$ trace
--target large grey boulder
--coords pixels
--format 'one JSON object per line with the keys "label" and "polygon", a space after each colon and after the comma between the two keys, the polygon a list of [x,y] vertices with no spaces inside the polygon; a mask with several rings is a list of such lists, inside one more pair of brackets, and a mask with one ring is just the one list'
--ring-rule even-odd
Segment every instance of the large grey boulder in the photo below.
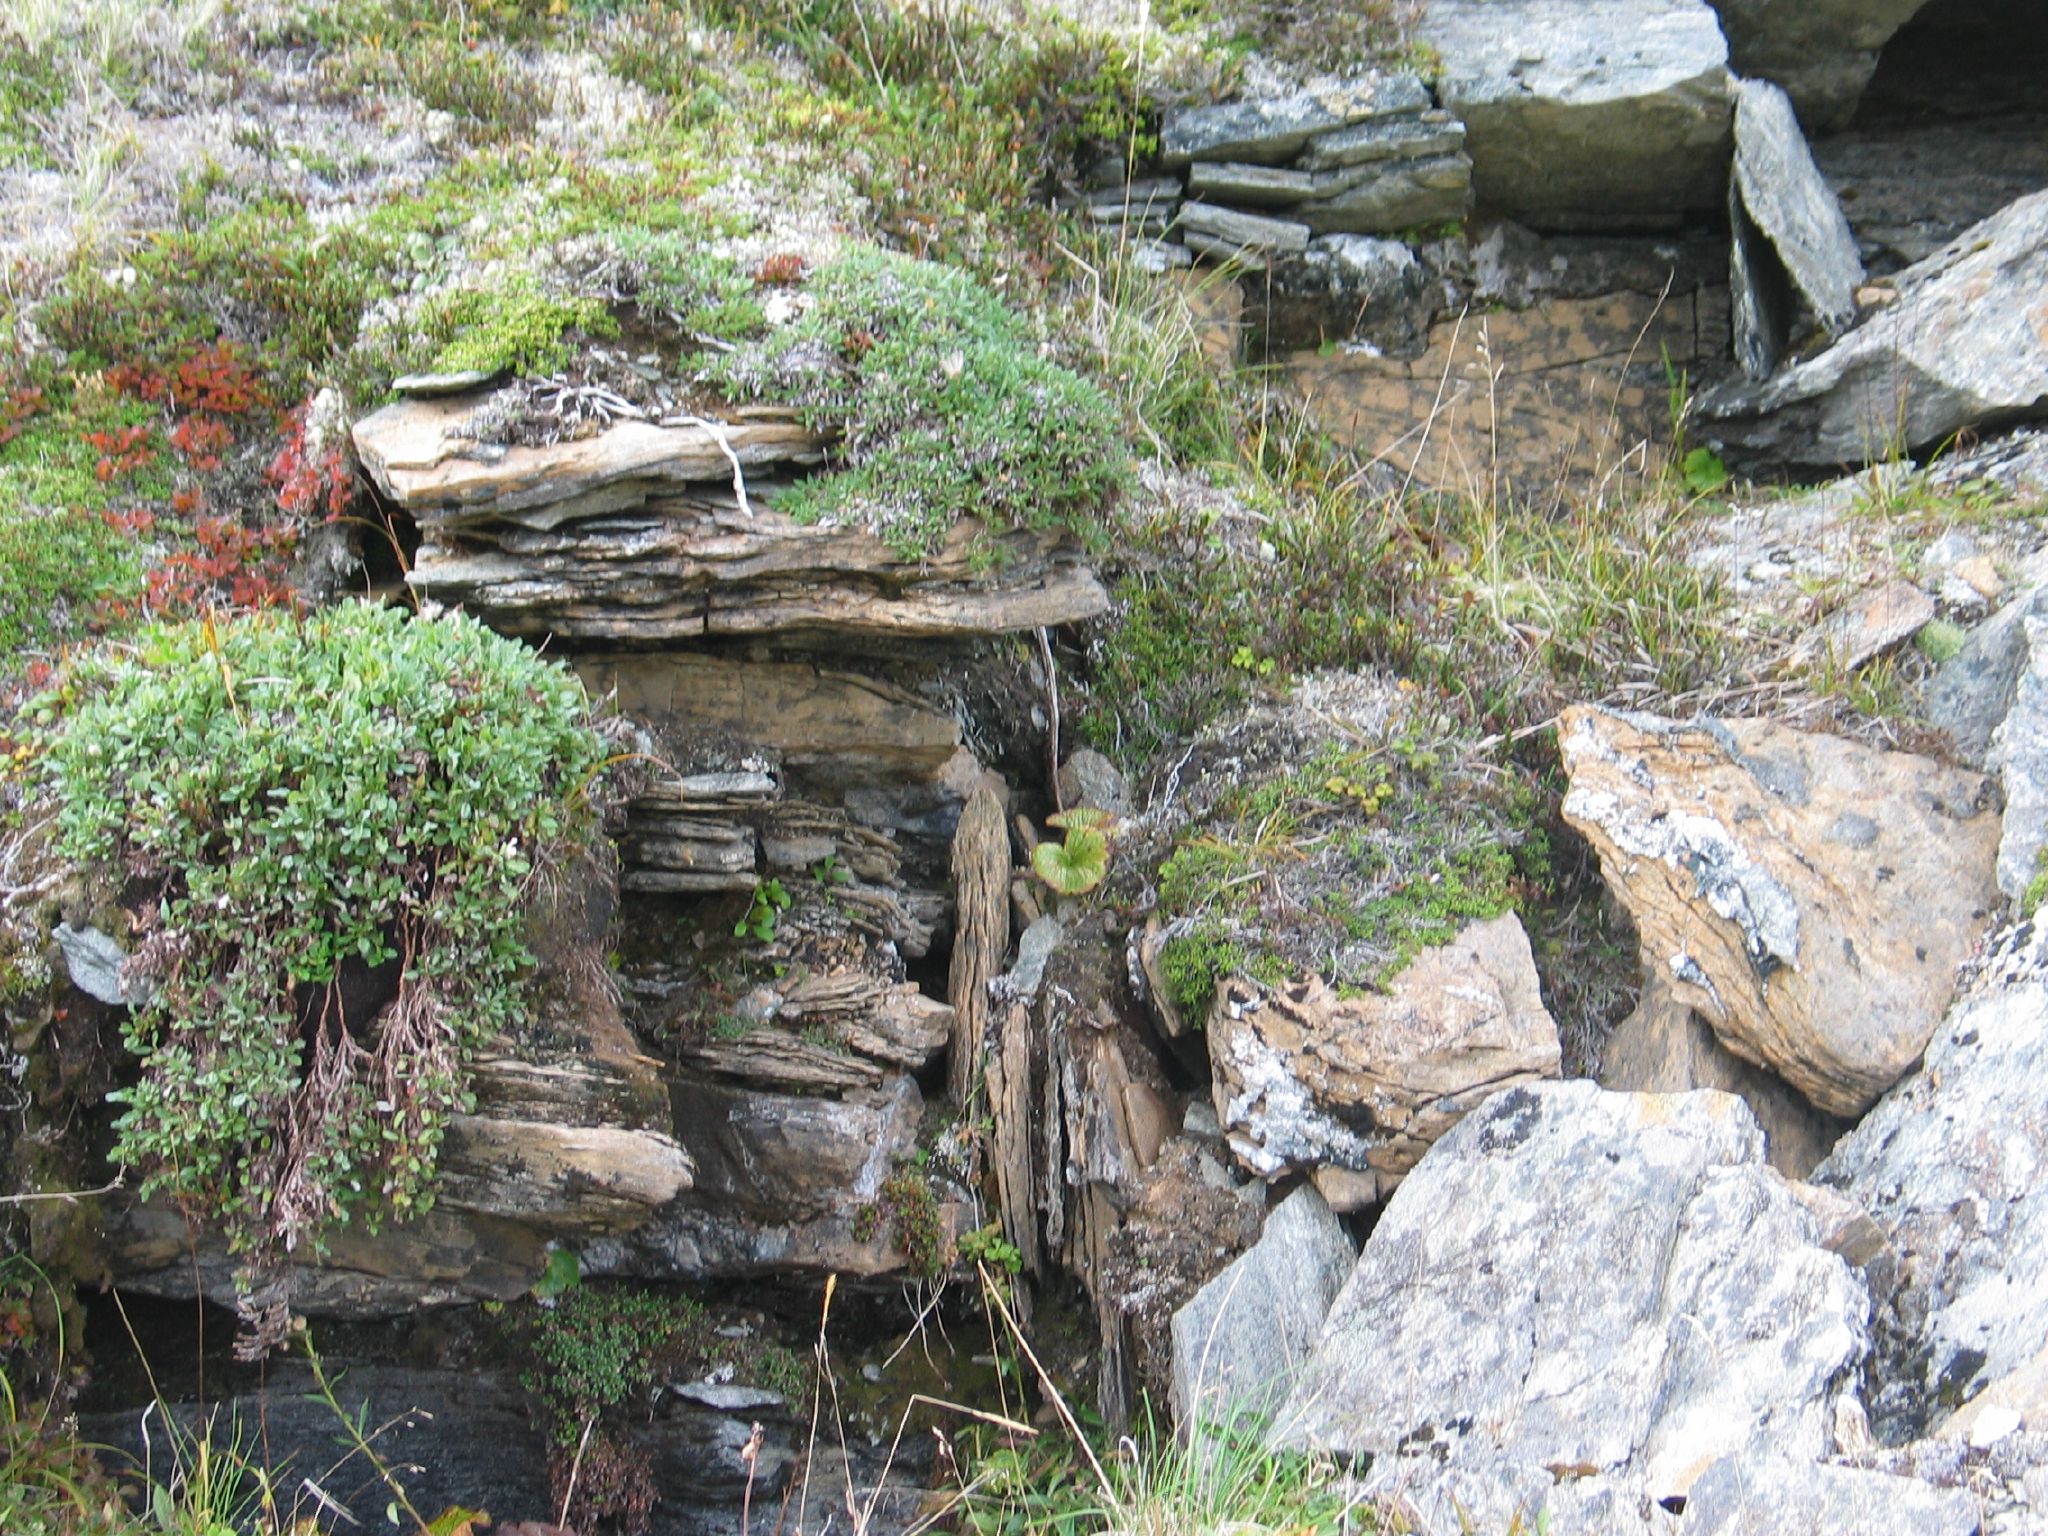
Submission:
{"label": "large grey boulder", "polygon": [[1418,25],[1418,37],[1441,55],[1440,105],[1465,122],[1475,190],[1481,205],[1540,227],[1608,226],[1717,206],[1724,192],[1733,104],[1725,44],[1713,11],[1703,0],[1432,0]]}
{"label": "large grey boulder", "polygon": [[1889,1444],[1910,1439],[1983,1386],[2025,1365],[2048,1345],[2048,1105],[2040,1087],[2048,1078],[2048,927],[2025,921],[2000,932],[1976,966],[1963,995],[1927,1048],[1925,1064],[1867,1115],[1817,1172],[1816,1179],[1863,1203],[1899,1250],[1901,1280],[1892,1295],[1879,1297],[1870,1405],[1874,1430]]}
{"label": "large grey boulder", "polygon": [[1171,1326],[1173,1362],[1173,1409],[1176,1423],[1228,1427],[1239,1415],[1268,1415],[1286,1396],[1356,1258],[1356,1248],[1325,1201],[1312,1186],[1302,1186],[1269,1214],[1258,1242],[1229,1265],[1174,1314]]}
{"label": "large grey boulder", "polygon": [[1721,19],[1734,67],[1742,73],[1773,80],[1786,89],[1809,133],[1817,134],[1846,125],[1874,71],[1880,49],[1928,0],[1711,0]]}
{"label": "large grey boulder", "polygon": [[1979,1530],[1977,1502],[1967,1490],[1937,1488],[1910,1477],[1796,1459],[1779,1453],[1722,1457],[1691,1486],[1681,1529],[1685,1536],[1784,1536],[1796,1532],[1884,1531],[1890,1536],[1972,1536]]}
{"label": "large grey boulder", "polygon": [[2023,624],[2028,660],[2019,675],[2013,705],[1992,739],[1990,763],[2001,776],[2006,798],[1997,868],[1999,884],[2008,896],[2021,899],[2037,877],[2044,873],[2043,854],[2048,851],[2048,619],[2027,618]]}
{"label": "large grey boulder", "polygon": [[1774,314],[1770,288],[1783,272],[1830,336],[1842,335],[1856,319],[1856,291],[1865,276],[1856,242],[1837,199],[1816,166],[1788,97],[1767,81],[1745,80],[1738,83],[1735,117],[1734,185],[1740,213],[1768,243],[1777,272],[1754,271],[1763,252],[1738,228],[1733,278],[1737,288],[1737,356],[1752,377],[1766,377],[1788,340],[1781,314]]}
{"label": "large grey boulder", "polygon": [[1562,716],[1559,747],[1570,779],[1562,814],[1593,843],[1607,881],[1635,919],[1645,971],[1656,970],[1734,1053],[1777,1074],[1830,1115],[1858,1115],[1914,1066],[1952,996],[1954,971],[2001,905],[1993,874],[1998,827],[1987,780],[1934,761],[1758,720],[1677,722],[1576,706]]}
{"label": "large grey boulder", "polygon": [[1809,1460],[1829,1452],[1834,1412],[1866,1350],[1867,1293],[1845,1261],[1822,1247],[1819,1225],[1782,1178],[1763,1164],[1763,1137],[1741,1101],[1725,1094],[1617,1095],[1580,1080],[1509,1089],[1474,1111],[1432,1148],[1391,1199],[1273,1429],[1276,1444],[1372,1455],[1375,1475],[1408,1459],[1480,1472],[1496,1487],[1518,1475],[1618,1476],[1656,1499],[1683,1495],[1710,1463],[1763,1437]]}
{"label": "large grey boulder", "polygon": [[1692,410],[1696,431],[1735,456],[1799,465],[1863,464],[1938,447],[1959,431],[2048,415],[2048,229],[2048,190],[2021,199],[1891,280],[1897,299],[1825,350],[1761,382],[1733,379],[1698,396]]}

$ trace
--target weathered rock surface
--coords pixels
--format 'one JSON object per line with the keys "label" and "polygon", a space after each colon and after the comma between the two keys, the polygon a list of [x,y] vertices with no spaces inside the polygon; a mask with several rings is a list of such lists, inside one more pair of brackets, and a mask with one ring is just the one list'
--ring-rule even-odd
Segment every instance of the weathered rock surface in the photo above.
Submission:
{"label": "weathered rock surface", "polygon": [[[796,1270],[875,1276],[901,1264],[886,1222],[864,1231],[860,1208],[875,1199],[888,1175],[914,1151],[923,1102],[914,1080],[899,1075],[878,1088],[831,1098],[761,1092],[690,1079],[671,1085],[675,1128],[697,1167],[695,1188],[629,1236],[584,1247],[585,1272],[688,1279],[740,1278]],[[942,1210],[942,1219],[957,1225],[958,1213]]]}
{"label": "weathered rock surface", "polygon": [[1735,455],[1798,465],[1861,464],[1883,459],[1901,449],[1917,453],[1936,447],[1962,429],[2008,424],[2048,413],[2048,191],[2021,199],[1891,280],[1898,298],[1820,354],[1796,363],[1762,383],[1732,380],[1700,394],[1692,407],[1697,430]]}
{"label": "weathered rock surface", "polygon": [[1286,1396],[1357,1256],[1355,1247],[1328,1205],[1312,1187],[1303,1186],[1269,1212],[1258,1243],[1236,1259],[1172,1316],[1173,1411],[1176,1424],[1228,1427],[1241,1416],[1267,1416]]}
{"label": "weathered rock surface", "polygon": [[1239,977],[1220,987],[1207,1028],[1217,1112],[1235,1155],[1253,1172],[1269,1178],[1288,1170],[1330,1166],[1395,1179],[1412,1167],[1427,1147],[1483,1099],[1502,1088],[1557,1074],[1560,1057],[1556,1026],[1544,1008],[1529,943],[1517,918],[1509,914],[1469,926],[1451,943],[1423,950],[1393,979],[1388,994],[1341,997],[1316,976],[1291,987],[1267,990]]}
{"label": "weathered rock surface", "polygon": [[[1830,337],[1842,335],[1856,319],[1856,291],[1865,277],[1853,234],[1837,200],[1816,166],[1786,93],[1767,81],[1743,80],[1736,86],[1734,184],[1742,213],[1767,240],[1780,267]],[[1753,273],[1746,285],[1742,278],[1749,261],[1737,260],[1735,282],[1755,295],[1748,303],[1737,302],[1736,314],[1756,316],[1760,323],[1737,329],[1737,355],[1753,378],[1767,377],[1789,338],[1779,323],[1763,323],[1775,310],[1756,290],[1768,279]],[[1740,243],[1742,253],[1754,252],[1753,243]]]}
{"label": "weathered rock surface", "polygon": [[[580,988],[574,995],[545,991],[541,1027],[518,1041],[500,1039],[473,1068],[474,1111],[453,1118],[442,1149],[435,1207],[423,1217],[371,1235],[351,1226],[334,1233],[319,1258],[303,1253],[282,1274],[291,1309],[310,1316],[373,1317],[465,1300],[504,1299],[523,1293],[540,1273],[549,1239],[579,1244],[623,1233],[649,1220],[692,1184],[693,1158],[676,1140],[657,1062],[641,1054],[606,993]],[[204,1239],[194,1253],[186,1223],[174,1212],[115,1196],[101,1224],[110,1261],[123,1284],[148,1295],[189,1296],[197,1279],[208,1298],[232,1307],[237,1291],[237,1262],[217,1240]]]}
{"label": "weathered rock surface", "polygon": [[2022,621],[2028,657],[2019,675],[2013,705],[1992,738],[1989,759],[2005,788],[2005,805],[1997,866],[1998,883],[2008,896],[2019,899],[2048,868],[2043,862],[2044,850],[2048,850],[2048,619],[2030,617]]}
{"label": "weathered rock surface", "polygon": [[1926,688],[1926,710],[1930,723],[1947,732],[1958,754],[1968,763],[1986,764],[1994,736],[2012,708],[2029,661],[2027,622],[2048,619],[2048,583],[2028,588],[1971,631],[1960,650],[1944,664]]}
{"label": "weathered rock surface", "polygon": [[1807,1531],[1886,1531],[1902,1536],[1972,1536],[1980,1530],[1977,1501],[1965,1490],[1936,1488],[1912,1478],[1760,1452],[1720,1458],[1691,1487],[1681,1528],[1686,1536],[1768,1536]]}
{"label": "weathered rock surface", "polygon": [[1805,1179],[1826,1156],[1847,1125],[1816,1110],[1788,1084],[1731,1052],[1693,1010],[1674,996],[1671,979],[1655,969],[1645,974],[1638,1006],[1613,1030],[1602,1055],[1598,1077],[1601,1086],[1615,1091],[1675,1093],[1706,1089],[1728,1092],[1745,1100],[1765,1134],[1769,1164],[1789,1179]]}
{"label": "weathered rock surface", "polygon": [[1902,1256],[1898,1288],[1879,1302],[1869,1404],[1874,1429],[1887,1444],[1908,1440],[1987,1384],[2026,1365],[2048,1347],[2048,1209],[2039,1197],[2048,1175],[2048,1120],[2040,1090],[2048,1060],[2048,928],[2024,921],[2001,932],[1974,967],[1960,999],[1928,1046],[1923,1067],[1884,1099],[1836,1149],[1815,1177],[1865,1204]]}
{"label": "weathered rock surface", "polygon": [[1817,134],[1846,125],[1875,69],[1880,49],[1928,0],[1709,0],[1719,14],[1734,67],[1741,73],[1774,81],[1788,93],[1809,133]]}
{"label": "weathered rock surface", "polygon": [[1293,158],[1313,137],[1375,118],[1419,114],[1431,105],[1429,93],[1417,77],[1407,74],[1376,74],[1315,85],[1288,94],[1255,98],[1239,102],[1179,109],[1167,115],[1161,127],[1161,158],[1168,167],[1185,166],[1195,159],[1276,164]]}
{"label": "weathered rock surface", "polygon": [[1481,205],[1540,227],[1610,227],[1715,207],[1722,196],[1728,158],[1732,100],[1725,44],[1713,11],[1701,0],[1431,0],[1417,34],[1441,55],[1440,104],[1465,122],[1475,190]]}
{"label": "weathered rock surface", "polygon": [[1484,1477],[1624,1474],[1655,1498],[1683,1495],[1714,1460],[1765,1436],[1791,1454],[1814,1459],[1828,1451],[1832,1411],[1866,1349],[1864,1288],[1841,1259],[1819,1246],[1816,1225],[1784,1180],[1763,1165],[1763,1139],[1741,1101],[1719,1093],[1625,1096],[1578,1081],[1513,1088],[1490,1099],[1435,1145],[1389,1202],[1273,1430],[1277,1443],[1374,1455],[1374,1473],[1412,1458]]}
{"label": "weathered rock surface", "polygon": [[1669,428],[1669,386],[1662,359],[1698,375],[1726,353],[1728,330],[1725,288],[1679,288],[1661,296],[1665,276],[1692,265],[1681,255],[1666,261],[1651,255],[1640,266],[1662,260],[1648,290],[1612,291],[1597,297],[1551,299],[1525,311],[1443,318],[1431,327],[1420,355],[1377,356],[1357,348],[1298,352],[1287,359],[1287,375],[1308,399],[1308,409],[1321,427],[1421,485],[1483,500],[1514,486],[1596,486],[1620,466],[1657,465]]}
{"label": "weathered rock surface", "polygon": [[[359,455],[381,491],[418,521],[424,540],[407,578],[422,595],[458,604],[502,632],[641,643],[818,631],[874,636],[956,637],[1065,623],[1106,612],[1108,598],[1068,538],[1044,532],[991,536],[968,520],[954,526],[942,550],[928,560],[904,559],[863,529],[800,524],[771,510],[777,478],[821,461],[825,442],[781,412],[742,411],[716,426],[620,422],[591,437],[537,447],[488,445],[473,437],[480,397],[401,401],[362,420],[353,433]],[[743,501],[734,482],[741,476],[763,477]],[[992,577],[986,555],[991,544],[1002,553]]]}
{"label": "weathered rock surface", "polygon": [[1912,582],[1897,579],[1859,594],[1836,609],[1793,645],[1791,659],[1800,666],[1822,663],[1844,670],[1853,669],[1910,639],[1937,616],[1935,600]]}
{"label": "weathered rock surface", "polygon": [[1298,205],[1292,212],[1317,234],[1344,233],[1378,234],[1461,219],[1473,208],[1473,161],[1462,151],[1401,160],[1373,162],[1322,173],[1318,176],[1314,199]]}
{"label": "weathered rock surface", "polygon": [[1220,204],[1192,202],[1183,205],[1178,226],[1180,237],[1195,251],[1225,259],[1234,259],[1256,271],[1261,260],[1269,254],[1304,251],[1311,235],[1307,224],[1293,220],[1244,213]]}
{"label": "weathered rock surface", "polygon": [[1410,247],[1401,241],[1347,233],[1316,237],[1298,256],[1273,262],[1269,291],[1255,297],[1265,299],[1264,322],[1268,334],[1281,345],[1318,345],[1327,337],[1367,335],[1383,348],[1411,351],[1418,345],[1431,310],[1423,267]]}
{"label": "weathered rock surface", "polygon": [[1598,852],[1604,875],[1636,920],[1645,968],[1669,976],[1677,997],[1707,1020],[1730,1050],[1778,1074],[1828,1114],[1858,1115],[1914,1065],[1951,997],[1954,973],[1999,902],[1992,871],[1996,830],[1984,779],[1910,754],[1890,753],[1757,720],[1683,724],[1580,707],[1565,711],[1559,743],[1571,783],[1562,809]]}

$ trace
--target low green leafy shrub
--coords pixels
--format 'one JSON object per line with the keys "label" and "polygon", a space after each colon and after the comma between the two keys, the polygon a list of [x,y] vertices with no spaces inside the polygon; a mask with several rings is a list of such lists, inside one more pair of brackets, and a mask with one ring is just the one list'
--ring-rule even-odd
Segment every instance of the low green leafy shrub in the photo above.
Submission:
{"label": "low green leafy shrub", "polygon": [[143,939],[129,967],[131,985],[147,992],[123,1026],[124,1043],[140,1060],[140,1079],[123,1093],[115,1156],[193,1213],[221,1218],[238,1248],[288,1247],[334,1223],[412,1216],[432,1204],[435,1164],[448,1117],[467,1104],[466,1064],[481,1041],[523,1020],[522,978],[533,962],[521,929],[532,882],[588,823],[579,789],[602,759],[571,676],[464,618],[410,619],[393,610],[352,603],[303,620],[276,613],[152,628],[124,648],[77,660],[37,709],[46,730],[45,787],[59,805],[60,850],[123,892]]}

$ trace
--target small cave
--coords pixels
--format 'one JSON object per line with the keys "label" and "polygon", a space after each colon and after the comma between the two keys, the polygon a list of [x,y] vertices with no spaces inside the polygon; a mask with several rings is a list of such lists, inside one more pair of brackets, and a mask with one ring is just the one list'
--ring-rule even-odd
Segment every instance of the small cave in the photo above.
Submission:
{"label": "small cave", "polygon": [[1885,46],[1849,129],[1816,142],[1815,158],[1840,199],[1872,277],[1882,277],[1933,254],[1959,234],[2017,199],[2048,187],[2048,0],[1932,0]]}
{"label": "small cave", "polygon": [[2038,115],[2048,111],[2048,0],[1931,0],[1886,44],[1852,125],[1867,128],[1910,122]]}

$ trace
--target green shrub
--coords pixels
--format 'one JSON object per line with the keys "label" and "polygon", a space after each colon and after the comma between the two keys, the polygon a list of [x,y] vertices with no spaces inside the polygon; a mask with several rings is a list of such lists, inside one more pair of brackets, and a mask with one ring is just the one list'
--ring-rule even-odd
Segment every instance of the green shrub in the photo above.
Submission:
{"label": "green shrub", "polygon": [[47,729],[46,786],[59,802],[61,851],[125,890],[145,936],[130,969],[151,991],[123,1026],[141,1078],[123,1093],[115,1156],[194,1212],[222,1218],[240,1248],[316,1238],[328,1223],[410,1216],[431,1205],[437,1152],[449,1116],[466,1105],[466,1064],[481,1041],[523,1020],[522,978],[532,963],[521,921],[535,873],[586,825],[579,788],[601,759],[577,684],[565,673],[463,618],[408,619],[396,611],[353,603],[302,621],[279,614],[153,628],[124,649],[79,660],[38,712]]}

